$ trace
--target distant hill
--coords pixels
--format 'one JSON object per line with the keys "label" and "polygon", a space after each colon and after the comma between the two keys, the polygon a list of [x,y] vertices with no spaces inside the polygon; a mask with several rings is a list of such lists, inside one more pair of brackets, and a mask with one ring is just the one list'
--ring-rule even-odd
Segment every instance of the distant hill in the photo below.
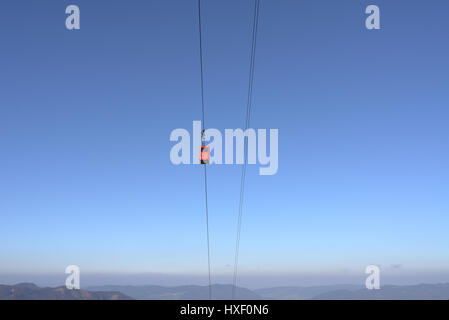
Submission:
{"label": "distant hill", "polygon": [[311,299],[318,295],[329,292],[333,291],[342,290],[351,290],[353,291],[364,288],[360,285],[356,285],[344,284],[342,285],[314,286],[312,287],[279,287],[260,289],[254,290],[255,293],[259,295],[264,299],[273,300],[306,300]]}
{"label": "distant hill", "polygon": [[[165,287],[149,285],[135,286],[116,286],[111,285],[107,286],[88,287],[89,291],[119,291],[133,298],[141,300],[205,300],[209,299],[209,286],[197,286],[193,285],[187,286]],[[212,298],[216,300],[224,300],[232,298],[232,285],[212,285]],[[236,299],[245,300],[258,300],[263,299],[259,295],[248,289],[237,287],[236,290]]]}
{"label": "distant hill", "polygon": [[406,286],[397,286],[387,285],[378,290],[373,290],[363,289],[354,291],[346,290],[338,290],[320,294],[312,298],[315,300],[449,300],[449,283],[443,284],[425,284]]}
{"label": "distant hill", "polygon": [[23,283],[11,286],[7,285],[0,285],[0,300],[131,300],[133,299],[119,292],[91,292],[83,290],[69,290],[65,287],[49,288],[41,288],[31,283]]}

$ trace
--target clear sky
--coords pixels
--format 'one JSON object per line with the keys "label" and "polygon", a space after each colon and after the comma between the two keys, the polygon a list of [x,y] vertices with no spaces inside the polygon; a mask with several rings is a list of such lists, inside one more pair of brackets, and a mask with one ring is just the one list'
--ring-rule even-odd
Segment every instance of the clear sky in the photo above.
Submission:
{"label": "clear sky", "polygon": [[[30,1],[7,0],[0,5],[0,280],[8,273],[26,274],[63,273],[66,265],[79,264],[83,273],[171,273],[204,275],[207,270],[203,174],[202,166],[174,166],[170,161],[170,132],[177,127],[192,130],[192,121],[201,119],[197,10],[196,0],[139,1],[73,0]],[[449,1],[261,0],[251,128],[279,128],[279,170],[275,176],[259,176],[258,166],[248,166],[239,269],[245,274],[268,274],[281,277],[295,273],[362,274],[369,263],[397,273],[449,274],[449,125],[449,27]],[[253,0],[203,0],[205,96],[207,126],[219,129],[244,127]],[[217,165],[208,168],[212,275],[232,275],[241,166]],[[71,3],[81,6],[81,31],[68,31],[65,27],[65,7]],[[365,8],[372,3],[381,8],[381,30],[369,31],[365,28]],[[434,281],[449,281],[449,277],[440,277]]]}

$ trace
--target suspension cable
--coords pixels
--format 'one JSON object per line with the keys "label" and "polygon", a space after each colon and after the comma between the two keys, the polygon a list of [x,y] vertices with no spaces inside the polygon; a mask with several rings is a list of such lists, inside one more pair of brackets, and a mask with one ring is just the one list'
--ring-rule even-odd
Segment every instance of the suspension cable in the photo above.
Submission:
{"label": "suspension cable", "polygon": [[[241,176],[240,195],[239,202],[238,215],[237,230],[235,252],[234,270],[232,292],[232,299],[235,299],[237,278],[240,243],[241,228],[242,224],[243,205],[245,185],[248,149],[246,139],[244,139],[245,143],[244,153],[245,153]],[[252,32],[252,43],[250,61],[249,81],[248,88],[248,93],[246,111],[245,130],[249,128],[253,94],[254,69],[257,39],[257,35],[259,18],[259,10],[260,4],[259,0],[255,0],[254,11],[254,16]]]}
{"label": "suspension cable", "polygon": [[[203,63],[202,35],[201,10],[201,0],[198,0],[198,21],[199,29],[198,27],[199,35],[199,40],[200,62],[201,88],[201,94],[202,116],[202,135],[204,135],[205,129],[205,114],[204,91],[204,86]],[[204,166],[204,173],[205,195],[206,222],[207,245],[208,265],[208,278],[209,296],[209,300],[213,299],[212,298],[211,277],[210,249],[209,224],[208,202],[207,183],[207,171],[205,163]]]}

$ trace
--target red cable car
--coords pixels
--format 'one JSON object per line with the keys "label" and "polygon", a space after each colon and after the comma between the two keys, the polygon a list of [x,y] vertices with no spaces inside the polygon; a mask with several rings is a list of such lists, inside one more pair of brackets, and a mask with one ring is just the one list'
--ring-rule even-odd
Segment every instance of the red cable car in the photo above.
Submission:
{"label": "red cable car", "polygon": [[210,150],[208,146],[201,146],[200,149],[200,163],[203,164],[209,164],[210,154]]}

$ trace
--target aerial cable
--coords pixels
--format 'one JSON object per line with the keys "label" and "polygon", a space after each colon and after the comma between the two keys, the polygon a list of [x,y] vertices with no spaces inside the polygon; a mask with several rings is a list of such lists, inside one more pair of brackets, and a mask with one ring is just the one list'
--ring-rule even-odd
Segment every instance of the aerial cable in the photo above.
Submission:
{"label": "aerial cable", "polygon": [[[205,135],[205,114],[204,91],[204,87],[203,64],[202,34],[201,11],[201,0],[198,0],[198,21],[199,29],[198,27],[199,35],[199,40],[200,62],[201,89],[201,95],[202,117],[202,141],[204,141]],[[204,173],[205,195],[206,222],[207,245],[208,265],[208,269],[209,299],[212,299],[211,278],[210,248],[209,229],[209,220],[208,205],[207,182],[207,172],[206,165],[204,165]]]}
{"label": "aerial cable", "polygon": [[[259,0],[255,0],[253,25],[252,32],[252,41],[250,61],[249,81],[246,111],[245,130],[249,128],[251,111],[253,96],[254,69],[257,39],[257,35],[259,18],[259,10],[260,4]],[[240,245],[240,240],[242,221],[244,193],[245,188],[246,172],[248,150],[246,141],[244,138],[245,144],[245,151],[244,162],[242,168],[240,190],[240,194],[238,212],[237,230],[235,252],[234,270],[232,292],[232,299],[235,299],[236,287],[237,280],[238,264]]]}

